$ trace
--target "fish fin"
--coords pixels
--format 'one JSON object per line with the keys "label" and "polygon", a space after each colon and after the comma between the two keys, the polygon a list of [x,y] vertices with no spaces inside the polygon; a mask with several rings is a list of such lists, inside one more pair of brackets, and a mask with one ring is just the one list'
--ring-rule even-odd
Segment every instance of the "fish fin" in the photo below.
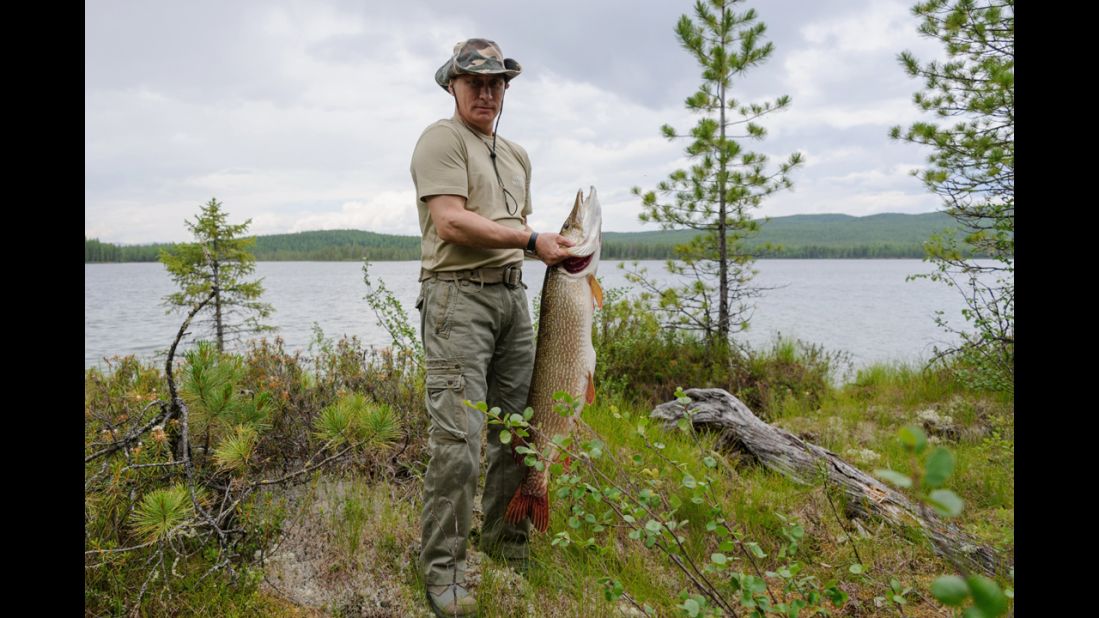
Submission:
{"label": "fish fin", "polygon": [[603,308],[603,291],[595,276],[593,274],[588,276],[589,282],[595,303],[596,307]]}
{"label": "fish fin", "polygon": [[514,525],[519,523],[529,515],[533,526],[541,532],[545,532],[548,528],[549,513],[548,494],[541,496],[535,496],[522,493],[522,483],[517,489],[508,505],[504,518],[506,522]]}
{"label": "fish fin", "polygon": [[546,532],[548,528],[549,514],[548,495],[541,497],[531,497],[531,501],[530,512],[532,524],[541,532]]}
{"label": "fish fin", "polygon": [[591,404],[594,400],[595,396],[595,389],[593,377],[589,371],[588,376],[586,394],[585,399],[587,404]]}
{"label": "fish fin", "polygon": [[522,482],[509,502],[506,510],[504,518],[506,522],[513,524],[519,523],[526,516],[528,509],[528,505],[527,501],[528,497],[522,494]]}

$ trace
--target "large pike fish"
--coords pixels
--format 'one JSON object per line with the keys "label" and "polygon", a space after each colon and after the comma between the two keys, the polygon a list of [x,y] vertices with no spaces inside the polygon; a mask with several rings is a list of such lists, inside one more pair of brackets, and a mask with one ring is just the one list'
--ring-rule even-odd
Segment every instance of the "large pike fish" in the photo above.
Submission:
{"label": "large pike fish", "polygon": [[[601,250],[601,209],[593,186],[587,198],[579,190],[571,212],[560,233],[575,244],[567,250],[573,256],[547,269],[542,290],[535,362],[527,404],[534,412],[530,422],[534,430],[528,440],[539,453],[545,453],[554,435],[571,433],[578,420],[579,408],[567,417],[555,412],[553,393],[563,390],[578,400],[591,404],[595,396],[594,375],[596,359],[592,338],[594,305],[602,306],[602,291],[595,277]],[[543,470],[528,467],[527,475],[510,502],[505,515],[507,522],[517,523],[529,515],[535,528],[545,533],[549,522],[548,487],[549,464],[558,458],[560,450],[555,447]]]}

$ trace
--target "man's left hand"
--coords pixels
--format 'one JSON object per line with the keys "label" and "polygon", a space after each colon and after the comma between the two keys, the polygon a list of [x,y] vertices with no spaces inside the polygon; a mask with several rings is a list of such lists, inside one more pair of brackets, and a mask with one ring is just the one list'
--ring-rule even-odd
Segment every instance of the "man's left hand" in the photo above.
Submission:
{"label": "man's left hand", "polygon": [[560,262],[567,258],[572,257],[567,248],[574,246],[574,242],[557,233],[548,232],[539,234],[535,242],[535,252],[538,258],[542,260],[547,266],[551,266]]}

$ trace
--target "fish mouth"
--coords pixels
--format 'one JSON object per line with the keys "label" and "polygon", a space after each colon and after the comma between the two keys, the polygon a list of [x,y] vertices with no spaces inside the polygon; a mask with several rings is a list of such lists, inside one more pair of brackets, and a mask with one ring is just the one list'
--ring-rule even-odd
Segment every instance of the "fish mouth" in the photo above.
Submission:
{"label": "fish mouth", "polygon": [[586,255],[588,256],[568,258],[561,262],[562,267],[568,272],[572,274],[576,274],[582,272],[592,261],[594,254]]}
{"label": "fish mouth", "polygon": [[571,276],[580,277],[594,274],[598,266],[602,237],[601,230],[602,220],[601,207],[596,195],[595,187],[591,187],[588,196],[584,198],[582,190],[578,191],[574,205],[561,231],[561,235],[575,243],[567,249],[571,257],[567,258],[560,263],[561,269]]}

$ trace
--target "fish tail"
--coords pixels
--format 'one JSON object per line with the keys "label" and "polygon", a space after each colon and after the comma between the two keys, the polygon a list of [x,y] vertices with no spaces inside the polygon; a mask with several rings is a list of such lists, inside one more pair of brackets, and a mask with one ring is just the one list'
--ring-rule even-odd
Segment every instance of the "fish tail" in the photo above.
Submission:
{"label": "fish tail", "polygon": [[519,524],[525,517],[529,516],[534,527],[541,532],[547,532],[549,516],[548,493],[539,496],[522,493],[522,485],[517,489],[507,508],[505,515],[505,521],[511,524]]}

